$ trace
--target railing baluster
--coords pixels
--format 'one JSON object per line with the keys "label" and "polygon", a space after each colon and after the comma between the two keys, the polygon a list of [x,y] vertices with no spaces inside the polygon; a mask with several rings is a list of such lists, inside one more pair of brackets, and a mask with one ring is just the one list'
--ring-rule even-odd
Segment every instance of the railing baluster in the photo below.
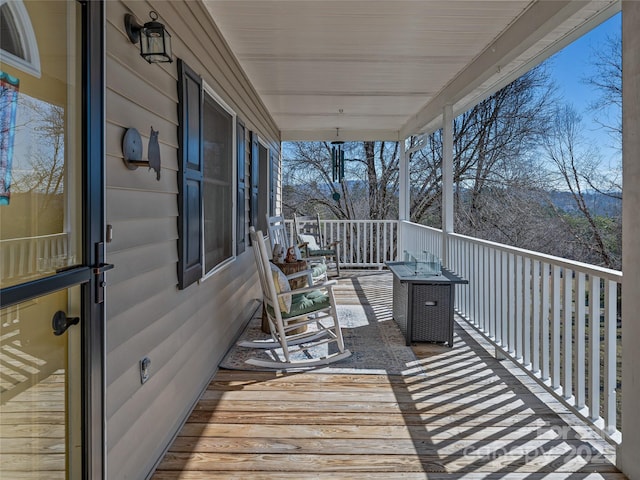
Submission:
{"label": "railing baluster", "polygon": [[522,360],[523,356],[523,334],[522,330],[523,326],[523,280],[523,258],[519,255],[515,257],[515,283],[516,281],[515,289],[516,294],[515,311],[515,318],[516,318],[514,331],[515,339],[515,353],[517,359]]}
{"label": "railing baluster", "polygon": [[[28,242],[19,244],[19,249],[17,271],[17,276],[22,277],[27,276],[29,273],[26,268],[26,264],[28,252]],[[52,257],[50,249],[47,253],[46,258],[51,259]],[[49,248],[50,242],[45,243]],[[51,260],[49,263],[52,264]]]}
{"label": "railing baluster", "polygon": [[364,242],[363,239],[363,229],[364,225],[362,221],[358,221],[357,224],[356,248],[356,265],[360,266],[359,265],[363,263],[363,257],[362,246]]}
{"label": "railing baluster", "polygon": [[483,318],[484,331],[489,333],[493,331],[490,325],[491,321],[490,308],[490,274],[489,251],[488,247],[483,247],[483,275],[484,279],[483,284],[483,301],[484,305],[483,314],[484,320]]}
{"label": "railing baluster", "polygon": [[589,294],[589,354],[589,375],[588,404],[590,413],[589,417],[593,422],[600,418],[600,350],[601,345],[600,341],[601,335],[600,295],[601,291],[600,284],[600,278],[596,276],[590,275],[589,280],[590,285]]}
{"label": "railing baluster", "polygon": [[523,365],[530,368],[531,362],[531,259],[523,257],[523,321],[522,328],[523,356]]}
{"label": "railing baluster", "polygon": [[550,372],[550,357],[549,353],[550,341],[550,295],[549,297],[551,279],[549,265],[544,262],[541,265],[542,304],[540,312],[541,334],[541,379],[546,382],[549,378]]}
{"label": "railing baluster", "polygon": [[551,324],[552,328],[551,333],[552,337],[551,342],[551,357],[552,367],[551,384],[553,389],[556,390],[560,388],[560,342],[561,338],[560,334],[561,306],[561,266],[553,265],[552,288],[552,311]]}
{"label": "railing baluster", "polygon": [[574,368],[575,375],[574,379],[575,391],[575,405],[579,410],[585,408],[585,345],[586,341],[585,328],[585,304],[586,300],[585,295],[585,274],[582,272],[578,272],[576,277],[575,286],[575,296],[576,300],[574,325],[575,329]]}
{"label": "railing baluster", "polygon": [[509,350],[508,343],[509,306],[508,304],[509,300],[508,280],[508,253],[503,251],[500,255],[501,283],[500,289],[501,293],[501,301],[500,299],[501,307],[501,341],[500,345],[506,350]]}
{"label": "railing baluster", "polygon": [[614,281],[607,280],[605,283],[605,331],[604,340],[605,344],[604,359],[604,409],[605,431],[611,434],[616,430],[616,399],[617,377],[617,303],[617,285]]}
{"label": "railing baluster", "polygon": [[479,326],[483,332],[486,332],[486,319],[485,310],[486,298],[485,291],[486,281],[485,277],[486,271],[484,253],[485,250],[482,245],[477,245],[477,261],[476,266],[478,281],[478,308],[477,313]]}
{"label": "railing baluster", "polygon": [[20,249],[20,245],[12,242],[9,246],[9,272],[8,278],[12,278],[18,275],[15,265],[18,255],[15,251]]}
{"label": "railing baluster", "polygon": [[531,331],[531,350],[532,372],[538,374],[540,370],[540,287],[540,262],[534,259],[532,267],[531,287],[532,297],[532,315],[531,320],[532,324]]}
{"label": "railing baluster", "polygon": [[514,355],[516,347],[515,336],[516,335],[515,326],[517,322],[516,315],[516,299],[517,295],[516,282],[516,276],[515,255],[509,253],[508,260],[509,265],[508,280],[508,325],[508,352]]}
{"label": "railing baluster", "polygon": [[[30,274],[38,273],[38,266],[37,243],[37,239],[30,239],[28,249],[29,250],[28,255],[30,260],[28,266],[28,270]],[[68,242],[68,237],[69,236],[65,235],[62,240],[66,243]]]}
{"label": "railing baluster", "polygon": [[479,248],[480,248],[478,244],[473,244],[473,253],[471,271],[473,278],[474,287],[473,290],[474,295],[471,301],[473,323],[478,326],[480,325],[479,320],[480,320],[479,315],[480,287],[481,289],[480,278],[480,272],[478,267],[479,263]]}
{"label": "railing baluster", "polygon": [[489,310],[488,314],[489,330],[489,337],[495,340],[496,336],[496,320],[497,316],[496,313],[496,291],[495,256],[495,249],[487,249],[488,259],[487,267],[488,273],[488,296]]}
{"label": "railing baluster", "polygon": [[355,226],[353,222],[349,222],[349,236],[350,258],[350,263],[354,263],[354,248]]}
{"label": "railing baluster", "polygon": [[[472,271],[473,261],[473,245],[469,244],[466,248],[465,271],[465,277],[472,281],[473,277]],[[467,319],[471,320],[473,316],[473,308],[474,290],[475,286],[471,285],[467,289],[466,311]]]}
{"label": "railing baluster", "polygon": [[563,341],[563,395],[566,400],[570,400],[573,394],[572,373],[572,368],[573,358],[572,353],[573,307],[572,303],[573,295],[573,271],[565,268],[564,271],[563,312],[563,331],[562,329]]}
{"label": "railing baluster", "polygon": [[[382,227],[383,229],[384,224],[376,226],[379,228],[375,228],[375,242],[376,246],[375,257],[375,263],[379,266],[382,264],[381,259],[380,245],[381,243],[380,228]],[[373,229],[373,224],[372,227]]]}

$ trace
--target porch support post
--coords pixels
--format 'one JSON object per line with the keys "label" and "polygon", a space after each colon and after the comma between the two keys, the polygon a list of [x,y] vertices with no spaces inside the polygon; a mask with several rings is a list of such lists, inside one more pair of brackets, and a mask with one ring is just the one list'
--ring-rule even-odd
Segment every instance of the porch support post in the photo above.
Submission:
{"label": "porch support post", "polygon": [[[401,137],[399,144],[399,221],[410,220],[410,187],[409,164],[409,155],[407,155],[405,147],[405,139]],[[401,223],[398,229],[398,246],[396,254],[396,259],[400,259],[403,251],[405,250],[405,240]]]}
{"label": "porch support post", "polygon": [[442,228],[443,232],[442,255],[442,261],[444,266],[449,267],[448,234],[454,232],[454,208],[453,182],[454,178],[453,159],[453,109],[451,104],[446,104],[443,109],[443,147],[442,170]]}
{"label": "porch support post", "polygon": [[405,148],[405,140],[401,138],[399,146],[399,176],[400,174],[399,183],[399,220],[410,220],[410,194],[409,163]]}
{"label": "porch support post", "polygon": [[638,370],[640,363],[640,350],[637,345],[640,334],[640,323],[638,315],[640,308],[640,217],[637,212],[640,205],[640,96],[640,28],[640,1],[626,0],[622,2],[623,112],[623,232],[622,261],[624,276],[622,292],[622,383],[623,387],[622,400],[622,443],[618,450],[617,460],[619,468],[632,480],[640,480],[640,463],[637,456],[640,451],[640,416],[638,412],[638,400],[640,396],[640,374]]}

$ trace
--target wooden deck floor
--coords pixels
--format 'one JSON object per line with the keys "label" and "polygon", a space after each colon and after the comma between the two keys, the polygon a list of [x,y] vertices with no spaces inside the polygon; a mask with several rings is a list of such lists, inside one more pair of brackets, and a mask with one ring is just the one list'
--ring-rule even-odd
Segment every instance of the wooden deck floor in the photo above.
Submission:
{"label": "wooden deck floor", "polygon": [[[441,479],[445,478],[488,479],[625,479],[615,467],[615,450],[510,362],[495,360],[488,345],[463,322],[458,322],[454,349],[436,345],[416,344],[414,350],[427,373],[423,375],[337,375],[313,373],[288,374],[222,370],[218,372],[155,473],[152,480],[253,479]],[[368,302],[375,308],[377,303],[390,301],[389,282],[369,281],[370,288],[355,289],[348,278],[340,281],[342,301]]]}

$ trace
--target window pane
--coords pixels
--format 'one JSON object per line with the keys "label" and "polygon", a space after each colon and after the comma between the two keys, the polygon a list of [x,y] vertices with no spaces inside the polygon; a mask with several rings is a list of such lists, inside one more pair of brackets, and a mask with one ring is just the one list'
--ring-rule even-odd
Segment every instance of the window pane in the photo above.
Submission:
{"label": "window pane", "polygon": [[205,273],[209,272],[216,266],[233,255],[232,243],[233,239],[232,227],[233,209],[233,151],[232,147],[233,117],[219,105],[209,96],[205,94],[203,125],[204,147],[204,219]]}
{"label": "window pane", "polygon": [[[81,244],[82,194],[80,186],[82,175],[81,69],[77,61],[81,56],[80,29],[76,27],[75,19],[81,7],[77,2],[55,2],[25,3],[32,19],[47,27],[40,32],[49,41],[31,44],[30,49],[40,51],[42,78],[37,78],[5,62],[6,58],[0,55],[0,289],[54,275],[61,269],[78,265],[82,260]],[[52,18],[66,20],[59,25],[44,20]],[[9,9],[6,2],[3,6],[3,22]],[[28,38],[21,38],[21,42],[27,47]]]}
{"label": "window pane", "polygon": [[2,45],[2,49],[20,58],[25,58],[25,55],[18,28],[10,8],[9,4],[5,3],[0,8],[0,44]]}

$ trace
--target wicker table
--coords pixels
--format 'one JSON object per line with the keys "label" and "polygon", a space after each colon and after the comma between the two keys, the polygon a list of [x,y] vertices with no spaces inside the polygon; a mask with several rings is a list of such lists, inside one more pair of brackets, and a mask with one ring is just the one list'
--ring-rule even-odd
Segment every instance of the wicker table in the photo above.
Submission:
{"label": "wicker table", "polygon": [[[308,269],[306,260],[298,260],[294,262],[284,263],[272,262],[286,275],[299,272]],[[289,284],[292,290],[308,286],[307,285],[307,276],[302,276],[295,278],[289,280]],[[263,332],[270,333],[270,330],[266,313],[263,307],[262,318],[262,322],[261,327]],[[301,333],[306,331],[306,325],[304,325],[292,331],[292,333]]]}
{"label": "wicker table", "polygon": [[393,293],[393,316],[405,336],[407,346],[414,342],[447,342],[449,346],[453,347],[454,304],[455,284],[467,284],[467,281],[443,268],[441,275],[423,276],[417,275],[402,262],[386,262],[394,276]]}

